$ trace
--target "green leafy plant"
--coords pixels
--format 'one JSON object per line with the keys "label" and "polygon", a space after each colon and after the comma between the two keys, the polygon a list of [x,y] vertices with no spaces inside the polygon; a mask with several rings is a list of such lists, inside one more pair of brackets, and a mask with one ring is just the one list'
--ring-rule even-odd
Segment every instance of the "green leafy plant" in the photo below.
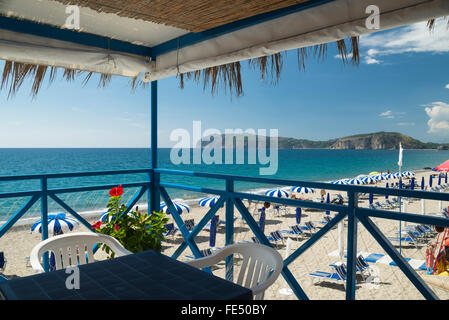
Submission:
{"label": "green leafy plant", "polygon": [[[166,231],[165,225],[169,219],[165,217],[165,213],[161,212],[154,212],[151,214],[141,213],[137,207],[135,211],[131,211],[125,215],[126,209],[126,205],[120,203],[123,190],[121,185],[110,190],[110,199],[107,206],[108,210],[105,223],[99,221],[91,227],[97,232],[109,235],[116,239],[128,250],[134,253],[151,249],[160,252],[162,247],[161,243],[165,240],[164,235]],[[108,246],[102,244],[101,248],[108,254],[108,258],[113,258],[114,254]]]}

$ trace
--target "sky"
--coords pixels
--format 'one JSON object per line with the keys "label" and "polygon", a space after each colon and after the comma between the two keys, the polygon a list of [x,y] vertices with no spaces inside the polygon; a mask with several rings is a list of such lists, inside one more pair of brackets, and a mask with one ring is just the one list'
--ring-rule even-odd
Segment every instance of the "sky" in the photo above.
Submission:
{"label": "sky", "polygon": [[[242,62],[243,96],[235,97],[220,88],[214,96],[200,83],[186,81],[184,90],[179,88],[179,81],[175,77],[159,80],[159,147],[173,147],[177,141],[170,141],[170,134],[177,129],[183,129],[193,133],[193,121],[201,121],[201,130],[216,129],[224,133],[224,129],[260,130],[277,129],[279,136],[313,140],[325,140],[357,134],[384,131],[399,132],[425,142],[449,143],[449,31],[446,20],[438,20],[433,31],[429,32],[425,22],[387,31],[374,33],[360,38],[360,65],[342,64],[334,44],[329,45],[326,59],[320,62],[309,56],[305,71],[298,71],[296,50],[286,52],[280,81],[275,85],[260,79],[259,73],[248,66],[248,62]],[[60,78],[49,86],[44,83],[37,97],[31,98],[30,83],[25,83],[15,96],[8,98],[8,90],[0,90],[0,148],[145,148],[150,146],[150,88],[140,88],[133,92],[130,88],[130,79],[116,76],[106,88],[98,88],[98,78],[93,77],[87,85],[82,86],[82,79],[66,82]]]}

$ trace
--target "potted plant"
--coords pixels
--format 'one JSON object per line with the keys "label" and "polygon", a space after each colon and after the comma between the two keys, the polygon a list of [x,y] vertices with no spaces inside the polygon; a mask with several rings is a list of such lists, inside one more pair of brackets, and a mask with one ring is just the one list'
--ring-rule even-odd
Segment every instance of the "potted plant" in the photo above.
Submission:
{"label": "potted plant", "polygon": [[[95,231],[101,233],[106,234],[115,238],[128,250],[134,253],[151,249],[160,252],[162,247],[161,243],[165,240],[164,235],[166,231],[165,225],[169,219],[165,217],[165,213],[161,212],[154,212],[150,214],[145,213],[141,213],[137,206],[135,211],[131,211],[125,214],[126,206],[120,203],[124,188],[120,185],[109,191],[110,199],[107,206],[108,212],[105,222],[99,221],[92,226]],[[108,258],[113,258],[114,254],[110,248],[103,244],[101,248],[108,254]]]}

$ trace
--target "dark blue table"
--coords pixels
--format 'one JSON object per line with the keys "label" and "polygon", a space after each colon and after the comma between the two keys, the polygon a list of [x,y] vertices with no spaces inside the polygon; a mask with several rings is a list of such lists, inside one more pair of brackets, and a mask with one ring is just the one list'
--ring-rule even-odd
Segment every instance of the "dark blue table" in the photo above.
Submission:
{"label": "dark blue table", "polygon": [[114,300],[118,299],[177,300],[252,300],[252,291],[176,260],[154,251],[150,250],[109,260],[101,261],[79,266],[80,282],[80,289],[67,289],[66,280],[70,276],[65,269],[15,279],[0,283],[0,297],[7,300],[67,300],[71,299],[82,300]]}

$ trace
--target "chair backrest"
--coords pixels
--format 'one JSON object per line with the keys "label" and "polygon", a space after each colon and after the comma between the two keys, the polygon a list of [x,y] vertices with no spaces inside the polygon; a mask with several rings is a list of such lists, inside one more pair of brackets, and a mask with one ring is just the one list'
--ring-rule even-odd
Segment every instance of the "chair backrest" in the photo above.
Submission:
{"label": "chair backrest", "polygon": [[185,220],[184,223],[187,228],[187,229],[189,232],[193,230],[194,226],[195,226],[194,219],[188,219],[190,220]]}
{"label": "chair backrest", "polygon": [[356,263],[359,268],[361,271],[365,270],[370,267],[364,258],[360,253],[359,255],[357,255]]}
{"label": "chair backrest", "polygon": [[263,299],[263,295],[266,289],[274,283],[281,273],[283,266],[283,259],[277,251],[271,247],[259,244],[241,243],[237,243],[225,247],[219,250],[207,257],[189,261],[186,263],[197,268],[206,268],[225,260],[229,256],[239,254],[243,257],[239,273],[235,282],[240,285],[251,289],[256,300]]}
{"label": "chair backrest", "polygon": [[335,268],[336,272],[341,279],[342,280],[346,280],[347,276],[347,272],[346,265],[343,263],[337,263],[335,266]]}
{"label": "chair backrest", "polygon": [[299,227],[301,226],[295,225],[294,225],[290,227],[293,231],[294,233],[298,234],[302,234],[303,232],[301,228]]}
{"label": "chair backrest", "polygon": [[55,257],[55,269],[59,270],[70,266],[81,265],[96,261],[94,258],[93,248],[95,244],[101,243],[106,245],[114,252],[116,257],[133,253],[123,247],[118,240],[110,236],[91,232],[81,232],[77,233],[65,234],[53,237],[41,242],[32,249],[30,256],[30,261],[31,265],[36,272],[45,272],[41,264],[41,258],[45,252],[52,252]]}

